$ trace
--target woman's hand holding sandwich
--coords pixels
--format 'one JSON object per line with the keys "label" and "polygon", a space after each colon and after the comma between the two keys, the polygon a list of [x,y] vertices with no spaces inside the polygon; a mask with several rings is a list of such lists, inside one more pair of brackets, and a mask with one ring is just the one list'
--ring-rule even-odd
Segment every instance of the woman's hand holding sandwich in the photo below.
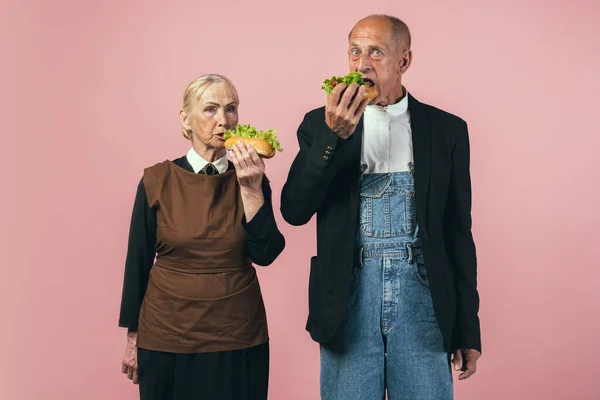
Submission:
{"label": "woman's hand holding sandwich", "polygon": [[231,148],[230,152],[232,161],[235,167],[237,178],[240,186],[242,202],[243,202],[246,219],[248,222],[253,218],[264,203],[264,197],[262,189],[262,182],[265,169],[265,165],[262,159],[252,145],[239,140]]}

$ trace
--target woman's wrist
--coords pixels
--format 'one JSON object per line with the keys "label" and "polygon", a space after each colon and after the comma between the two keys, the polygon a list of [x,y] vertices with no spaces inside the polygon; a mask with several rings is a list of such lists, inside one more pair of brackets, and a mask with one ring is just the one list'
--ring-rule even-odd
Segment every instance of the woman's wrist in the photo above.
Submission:
{"label": "woman's wrist", "polygon": [[260,199],[261,201],[263,198],[263,194],[261,186],[259,185],[258,187],[240,186],[242,195],[250,199],[256,200]]}
{"label": "woman's wrist", "polygon": [[261,207],[264,203],[264,196],[262,190],[260,189],[257,190],[253,188],[241,188],[241,196],[245,214],[246,220],[247,222],[251,221]]}
{"label": "woman's wrist", "polygon": [[137,342],[137,331],[129,330],[128,329],[127,336],[127,340],[128,344],[130,344],[134,346],[136,346]]}

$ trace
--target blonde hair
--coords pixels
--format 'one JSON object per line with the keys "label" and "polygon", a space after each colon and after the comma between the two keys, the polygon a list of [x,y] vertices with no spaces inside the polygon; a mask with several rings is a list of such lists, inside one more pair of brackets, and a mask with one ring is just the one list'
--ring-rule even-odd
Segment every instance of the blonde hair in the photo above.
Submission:
{"label": "blonde hair", "polygon": [[[232,82],[227,77],[217,74],[206,74],[198,77],[189,84],[186,89],[183,96],[183,103],[182,110],[189,116],[191,116],[193,109],[205,91],[214,84],[219,84],[232,95],[237,102],[239,102],[238,92]],[[182,134],[186,139],[191,140],[192,138],[192,131],[186,129],[182,125]]]}

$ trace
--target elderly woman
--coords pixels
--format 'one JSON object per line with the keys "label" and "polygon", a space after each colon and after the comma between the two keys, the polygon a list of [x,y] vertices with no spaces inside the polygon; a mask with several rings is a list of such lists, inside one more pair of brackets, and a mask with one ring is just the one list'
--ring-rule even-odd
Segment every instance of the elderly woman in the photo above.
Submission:
{"label": "elderly woman", "polygon": [[269,266],[284,249],[285,241],[276,224],[272,208],[270,184],[264,174],[265,166],[253,147],[238,143],[230,153],[232,162],[227,160],[223,134],[238,124],[238,94],[231,82],[223,76],[210,74],[199,77],[186,88],[180,117],[184,137],[191,141],[191,148],[185,156],[172,161],[165,161],[145,169],[138,188],[132,214],[119,325],[128,328],[127,341],[122,372],[139,385],[141,399],[173,400],[200,399],[222,400],[267,399],[269,352],[266,314],[254,264]]}

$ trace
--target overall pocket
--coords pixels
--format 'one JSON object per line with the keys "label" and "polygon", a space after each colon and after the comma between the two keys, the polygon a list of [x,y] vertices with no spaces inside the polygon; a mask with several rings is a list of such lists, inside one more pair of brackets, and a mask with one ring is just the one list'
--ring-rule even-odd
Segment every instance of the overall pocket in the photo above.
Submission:
{"label": "overall pocket", "polygon": [[392,179],[391,175],[387,174],[370,178],[364,180],[360,192],[360,230],[366,237],[381,238],[392,238],[413,234],[416,227],[415,202],[415,195],[414,191],[391,185]]}
{"label": "overall pocket", "polygon": [[422,254],[421,254],[417,256],[413,265],[416,277],[422,284],[428,287],[429,287],[429,279],[427,269],[426,267],[424,258]]}

